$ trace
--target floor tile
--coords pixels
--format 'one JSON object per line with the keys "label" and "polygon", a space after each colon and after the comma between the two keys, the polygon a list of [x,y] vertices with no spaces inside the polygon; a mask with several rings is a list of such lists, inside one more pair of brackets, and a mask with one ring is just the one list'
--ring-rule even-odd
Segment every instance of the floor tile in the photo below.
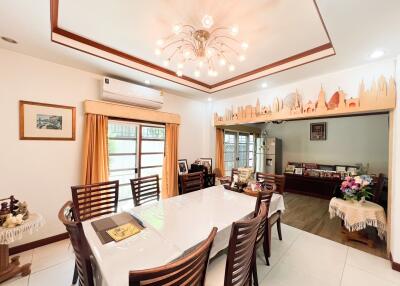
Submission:
{"label": "floor tile", "polygon": [[223,285],[224,283],[224,278],[226,261],[227,255],[225,254],[219,254],[213,259],[211,261],[207,269],[206,280],[206,286],[210,286]]}
{"label": "floor tile", "polygon": [[[281,224],[282,236],[283,240],[288,243],[290,244],[299,237],[299,235],[305,232],[301,230],[291,226],[285,224]],[[272,233],[271,235],[272,239],[279,239],[278,237],[277,228],[275,224],[272,228]]]}
{"label": "floor tile", "polygon": [[341,286],[353,286],[357,285],[368,286],[394,286],[399,285],[398,283],[394,283],[388,280],[383,279],[371,273],[349,265],[346,265],[343,275],[342,282]]}
{"label": "floor tile", "polygon": [[32,263],[32,273],[34,273],[56,265],[60,263],[64,262],[74,257],[72,246],[70,244],[69,240],[65,240],[58,242],[45,246],[34,249]]}
{"label": "floor tile", "polygon": [[[22,252],[11,256],[10,258],[17,256],[19,256],[19,260],[21,266],[22,265],[29,263],[32,263],[33,251],[34,250],[27,250],[29,251]],[[11,283],[13,282],[24,278],[26,278],[22,281],[18,283],[22,283],[21,285],[26,285],[24,281],[25,279],[27,284],[27,277],[23,277],[20,275],[17,276],[7,281],[10,285],[15,285]],[[21,284],[14,284],[16,285],[20,285]],[[7,284],[6,284],[4,285],[9,285]]]}
{"label": "floor tile", "polygon": [[348,249],[349,248],[343,245],[320,237],[309,233],[303,233],[291,246],[279,263],[279,264],[283,263],[285,265],[286,269],[295,270],[323,280],[326,285],[340,285],[340,281],[345,264]]}
{"label": "floor tile", "polygon": [[29,286],[57,285],[58,286],[70,286],[71,284],[73,271],[75,262],[74,259],[69,259],[69,260],[51,267],[45,269],[41,271],[31,274],[29,281]]}
{"label": "floor tile", "polygon": [[397,284],[395,285],[400,285],[400,272],[395,271],[391,269],[391,265],[390,261],[376,256],[371,255],[362,251],[353,248],[349,248],[347,260],[347,265],[349,265],[360,269],[366,271],[383,279],[388,280]]}
{"label": "floor tile", "polygon": [[3,286],[28,286],[29,276],[25,276],[27,277],[20,277],[17,279],[16,279],[9,280],[0,284]]}

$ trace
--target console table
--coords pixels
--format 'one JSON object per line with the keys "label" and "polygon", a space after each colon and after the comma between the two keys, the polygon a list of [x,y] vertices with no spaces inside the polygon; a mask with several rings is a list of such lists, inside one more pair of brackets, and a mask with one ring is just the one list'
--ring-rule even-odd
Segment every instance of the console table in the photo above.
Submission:
{"label": "console table", "polygon": [[290,174],[285,174],[286,183],[285,184],[285,191],[288,192],[302,194],[322,198],[327,199],[331,199],[334,195],[336,191],[340,186],[342,180],[338,178],[320,177],[306,176],[302,175]]}

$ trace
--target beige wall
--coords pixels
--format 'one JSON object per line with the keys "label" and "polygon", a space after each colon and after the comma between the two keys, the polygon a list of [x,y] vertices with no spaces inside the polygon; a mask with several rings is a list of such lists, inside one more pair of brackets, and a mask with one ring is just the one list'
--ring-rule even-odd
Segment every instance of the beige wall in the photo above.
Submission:
{"label": "beige wall", "polygon": [[[64,228],[57,218],[57,212],[64,202],[70,199],[70,186],[79,183],[83,119],[82,102],[86,99],[99,99],[101,76],[23,55],[0,49],[0,121],[2,125],[0,144],[0,176],[2,183],[0,190],[0,197],[5,197],[13,194],[19,199],[28,202],[30,211],[42,213],[47,223],[39,232],[18,242],[18,244],[47,237],[65,232]],[[18,100],[24,100],[75,106],[77,107],[77,136],[76,141],[20,141],[18,133]],[[179,145],[179,158],[187,158],[190,163],[199,157],[208,156],[207,152],[204,148],[203,140],[204,128],[210,124],[203,117],[207,104],[166,93],[164,106],[162,110],[180,114],[181,118]]]}
{"label": "beige wall", "polygon": [[[283,153],[283,166],[287,166],[287,162],[294,161],[337,165],[341,164],[348,165],[353,165],[359,163],[365,165],[369,163],[370,167],[369,171],[378,174],[382,172],[387,175],[388,169],[388,114],[382,114],[376,115],[348,117],[311,120],[289,121],[279,125],[273,125],[270,131],[270,136],[277,137],[282,139]],[[310,123],[315,122],[327,122],[327,140],[323,141],[311,141],[309,137],[310,135]]]}

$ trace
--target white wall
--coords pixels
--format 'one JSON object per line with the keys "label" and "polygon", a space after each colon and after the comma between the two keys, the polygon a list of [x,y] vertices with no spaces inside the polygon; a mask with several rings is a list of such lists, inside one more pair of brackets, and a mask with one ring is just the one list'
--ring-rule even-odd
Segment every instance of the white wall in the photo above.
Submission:
{"label": "white wall", "polygon": [[[277,125],[272,125],[269,132],[269,136],[282,139],[283,154],[283,166],[286,166],[288,162],[303,162],[338,165],[354,165],[361,162],[365,167],[369,163],[369,172],[378,174],[381,173],[387,174],[388,166],[388,114],[382,114],[375,115],[320,119],[294,121],[290,121]],[[316,122],[326,122],[327,126],[327,140],[315,141],[310,141],[310,124]]]}
{"label": "white wall", "polygon": [[[79,183],[81,160],[83,115],[82,102],[87,99],[98,99],[101,76],[27,56],[0,49],[0,120],[3,124],[0,142],[0,176],[2,183],[0,190],[0,198],[14,194],[18,199],[28,201],[30,211],[42,213],[47,223],[39,232],[18,242],[19,244],[59,234],[65,232],[64,227],[58,222],[57,213],[62,204],[70,199],[70,186]],[[73,106],[77,106],[77,141],[20,141],[18,132],[19,128],[18,106],[19,100],[25,100]],[[205,118],[206,104],[170,94],[165,94],[165,106],[161,110],[181,114],[181,120],[179,146],[179,158],[187,158],[190,163],[201,156],[208,156],[208,150],[203,141],[208,144],[209,140],[203,138],[206,128],[209,128],[209,123]]]}

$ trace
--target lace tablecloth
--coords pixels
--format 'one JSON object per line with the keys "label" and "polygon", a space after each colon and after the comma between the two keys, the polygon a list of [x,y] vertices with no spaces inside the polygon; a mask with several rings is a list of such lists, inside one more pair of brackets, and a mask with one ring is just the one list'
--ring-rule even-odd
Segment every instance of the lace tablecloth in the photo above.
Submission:
{"label": "lace tablecloth", "polygon": [[0,244],[9,244],[13,242],[21,239],[23,233],[28,232],[31,234],[35,231],[39,231],[37,230],[44,225],[44,221],[43,217],[39,214],[31,213],[28,219],[24,221],[24,223],[20,225],[13,228],[8,228],[0,227]]}
{"label": "lace tablecloth", "polygon": [[382,239],[386,236],[386,215],[383,207],[375,203],[367,201],[360,203],[355,201],[332,198],[329,205],[329,212],[331,218],[337,216],[344,221],[344,226],[350,231],[358,231],[364,229],[368,226],[377,227],[379,237]]}

